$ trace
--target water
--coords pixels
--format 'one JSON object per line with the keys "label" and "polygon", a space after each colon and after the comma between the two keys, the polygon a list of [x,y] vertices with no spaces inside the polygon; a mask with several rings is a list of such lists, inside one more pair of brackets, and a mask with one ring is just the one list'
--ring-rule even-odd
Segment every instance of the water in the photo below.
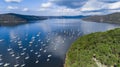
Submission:
{"label": "water", "polygon": [[50,20],[40,21],[34,21],[33,23],[16,26],[11,27],[5,26],[0,27],[0,67],[63,67],[65,56],[66,53],[68,49],[72,43],[76,39],[81,36],[87,34],[94,32],[103,31],[109,30],[115,28],[120,27],[119,25],[103,23],[87,22],[77,19],[48,19]]}

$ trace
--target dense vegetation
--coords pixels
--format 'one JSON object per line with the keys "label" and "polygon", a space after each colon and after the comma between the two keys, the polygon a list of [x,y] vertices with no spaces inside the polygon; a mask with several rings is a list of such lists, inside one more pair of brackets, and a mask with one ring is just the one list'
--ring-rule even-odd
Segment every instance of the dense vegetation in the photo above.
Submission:
{"label": "dense vegetation", "polygon": [[120,24],[120,13],[119,12],[115,13],[106,15],[99,15],[91,16],[84,18],[82,19],[86,21],[101,22],[112,23]]}
{"label": "dense vegetation", "polygon": [[14,25],[26,23],[29,21],[40,20],[48,19],[46,17],[42,17],[41,15],[41,17],[39,16],[25,15],[18,14],[12,13],[8,13],[6,14],[0,14],[0,25]]}
{"label": "dense vegetation", "polygon": [[116,28],[118,29],[108,31],[106,32],[100,32],[94,33],[87,35],[83,36],[79,38],[73,43],[68,52],[66,56],[65,67],[98,67],[98,66],[94,60],[92,59],[95,58],[102,64],[108,67],[112,66],[116,67],[120,67],[120,28]]}

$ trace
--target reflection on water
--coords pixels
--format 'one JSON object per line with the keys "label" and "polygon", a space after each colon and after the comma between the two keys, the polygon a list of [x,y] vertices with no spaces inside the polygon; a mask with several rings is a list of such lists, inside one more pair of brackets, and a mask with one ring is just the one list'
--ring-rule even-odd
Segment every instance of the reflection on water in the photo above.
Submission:
{"label": "reflection on water", "polygon": [[64,60],[66,51],[67,51],[72,42],[80,36],[94,32],[100,31],[104,31],[115,28],[115,27],[119,27],[118,25],[102,23],[86,22],[80,20],[68,19],[51,19],[53,20],[37,21],[37,23],[27,24],[14,27],[0,27],[0,67],[63,67]]}

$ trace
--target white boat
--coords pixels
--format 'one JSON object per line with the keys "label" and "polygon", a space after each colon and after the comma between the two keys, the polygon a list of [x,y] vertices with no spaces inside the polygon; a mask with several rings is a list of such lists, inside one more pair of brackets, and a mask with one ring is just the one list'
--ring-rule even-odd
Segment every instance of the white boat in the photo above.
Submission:
{"label": "white boat", "polygon": [[11,63],[6,63],[5,62],[4,67],[8,67],[10,64]]}
{"label": "white boat", "polygon": [[3,42],[4,40],[5,39],[0,39],[0,42]]}

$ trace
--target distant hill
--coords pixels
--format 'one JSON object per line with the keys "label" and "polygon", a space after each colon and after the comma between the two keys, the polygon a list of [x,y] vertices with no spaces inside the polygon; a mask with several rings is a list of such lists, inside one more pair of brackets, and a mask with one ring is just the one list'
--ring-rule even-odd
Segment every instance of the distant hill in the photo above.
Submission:
{"label": "distant hill", "polygon": [[79,19],[87,17],[85,16],[80,15],[76,16],[46,16],[51,19],[56,19],[54,18],[59,19]]}
{"label": "distant hill", "polygon": [[82,19],[86,21],[101,22],[112,23],[120,24],[120,12],[115,12],[117,13],[114,13],[106,15],[99,15],[91,16],[84,18]]}
{"label": "distant hill", "polygon": [[0,14],[0,23],[1,27],[3,24],[3,26],[6,25],[10,26],[8,25],[15,25],[24,24],[30,21],[44,20],[49,18],[50,19],[80,19],[86,17],[84,16],[79,15],[77,16],[40,16],[28,15],[24,15],[12,13],[8,13],[4,14]]}
{"label": "distant hill", "polygon": [[48,17],[36,16],[28,15],[24,15],[12,13],[9,13],[5,14],[0,14],[0,25],[16,25],[26,23],[29,21],[42,20],[48,19],[46,18]]}
{"label": "distant hill", "polygon": [[66,55],[66,57],[65,66],[63,67],[120,67],[120,28],[119,28],[105,32],[98,32],[86,35],[79,38],[72,44],[69,50]]}

